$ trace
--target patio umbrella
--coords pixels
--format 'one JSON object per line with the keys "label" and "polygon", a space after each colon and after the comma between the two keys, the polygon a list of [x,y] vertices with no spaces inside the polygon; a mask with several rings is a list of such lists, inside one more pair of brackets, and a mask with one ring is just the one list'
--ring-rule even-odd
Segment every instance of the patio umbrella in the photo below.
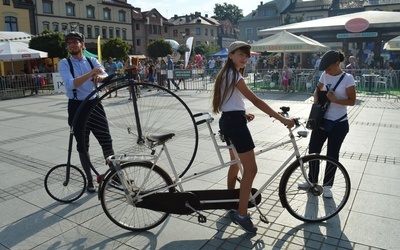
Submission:
{"label": "patio umbrella", "polygon": [[400,36],[398,36],[390,40],[386,43],[385,42],[384,48],[385,50],[396,51],[400,51]]}
{"label": "patio umbrella", "polygon": [[253,51],[262,52],[281,52],[285,53],[302,52],[306,52],[325,51],[330,49],[326,46],[312,39],[299,36],[293,34],[284,30],[274,35],[267,37],[256,42],[250,45]]}
{"label": "patio umbrella", "polygon": [[[47,52],[31,49],[28,46],[28,44],[21,42],[9,41],[5,41],[7,42],[1,42],[0,45],[0,61],[12,62],[14,61],[21,60],[27,60],[39,58],[47,58],[48,56]],[[12,64],[12,70],[14,71],[13,63]]]}
{"label": "patio umbrella", "polygon": [[316,41],[309,38],[298,36],[284,30],[284,31],[278,33],[269,37],[260,40],[252,44],[251,45],[253,51],[262,52],[266,51],[269,52],[308,52],[323,51],[328,50],[327,46],[323,45]]}

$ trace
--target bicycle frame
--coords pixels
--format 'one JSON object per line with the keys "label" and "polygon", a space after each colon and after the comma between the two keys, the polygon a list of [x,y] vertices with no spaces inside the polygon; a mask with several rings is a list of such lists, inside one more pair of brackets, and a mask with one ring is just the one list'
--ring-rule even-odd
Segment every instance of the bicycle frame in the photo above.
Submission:
{"label": "bicycle frame", "polygon": [[[153,158],[152,164],[154,169],[157,164],[157,162],[162,153],[165,153],[169,163],[172,172],[174,176],[173,180],[174,184],[140,195],[140,191],[138,194],[140,200],[145,197],[170,188],[172,187],[176,188],[177,187],[180,192],[186,192],[182,185],[185,183],[213,172],[237,163],[242,174],[244,172],[237,153],[233,145],[230,146],[218,144],[215,133],[213,131],[211,124],[214,119],[210,113],[200,113],[193,115],[196,117],[204,115],[208,117],[195,123],[198,125],[206,123],[209,133],[211,139],[217,154],[220,164],[205,170],[194,173],[192,175],[180,177],[174,167],[172,158],[168,151],[167,143],[163,143],[160,150],[157,154],[152,156]],[[294,157],[301,161],[301,155],[297,145],[297,140],[307,137],[308,132],[302,133],[299,131],[298,139],[293,133],[294,129],[289,128],[289,139],[283,142],[259,150],[255,152],[256,156],[272,150],[289,143],[293,144],[294,151],[278,169],[255,193],[250,195],[250,201],[254,203],[256,197],[261,194],[264,190],[285,168],[291,162]],[[224,149],[229,149],[233,150],[236,159],[229,161],[224,161],[221,151]],[[237,199],[225,199],[221,200],[213,200],[212,203],[222,203],[239,201]],[[129,190],[129,186],[124,182],[124,188]],[[303,174],[306,180],[306,171],[303,168]],[[205,200],[200,202],[204,204],[210,201]],[[144,186],[148,175],[143,182]],[[130,163],[131,162],[136,160],[129,159]],[[127,160],[122,157],[121,160]],[[139,186],[139,190],[143,189]],[[130,196],[127,192],[126,196]]]}

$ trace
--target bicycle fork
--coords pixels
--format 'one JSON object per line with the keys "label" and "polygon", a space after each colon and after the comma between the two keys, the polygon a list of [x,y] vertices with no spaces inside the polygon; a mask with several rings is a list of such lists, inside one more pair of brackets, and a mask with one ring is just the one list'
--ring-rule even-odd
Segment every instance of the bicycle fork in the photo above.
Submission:
{"label": "bicycle fork", "polygon": [[130,193],[130,190],[127,184],[127,181],[123,172],[122,172],[120,160],[115,159],[115,156],[110,156],[106,159],[108,160],[108,164],[111,169],[115,169],[115,171],[120,181],[122,186],[127,200],[130,205],[134,205],[135,204],[133,199]]}

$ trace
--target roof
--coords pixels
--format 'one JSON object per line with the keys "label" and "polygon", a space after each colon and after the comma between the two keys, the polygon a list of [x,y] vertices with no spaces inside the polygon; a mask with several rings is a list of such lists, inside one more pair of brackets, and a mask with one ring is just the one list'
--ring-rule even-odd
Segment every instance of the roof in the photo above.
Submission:
{"label": "roof", "polygon": [[281,14],[288,13],[307,12],[314,11],[322,11],[327,10],[331,7],[332,3],[332,0],[321,0],[319,1],[310,1],[300,2],[294,1],[289,7],[284,10]]}
{"label": "roof", "polygon": [[276,27],[268,29],[265,29],[258,31],[258,36],[264,37],[278,32],[284,30],[294,33],[308,32],[323,31],[336,30],[343,29],[346,22],[354,18],[362,18],[366,19],[369,23],[369,28],[374,28],[381,27],[392,28],[395,30],[396,27],[400,27],[400,15],[398,12],[384,11],[364,11],[350,14],[331,17],[296,23]]}

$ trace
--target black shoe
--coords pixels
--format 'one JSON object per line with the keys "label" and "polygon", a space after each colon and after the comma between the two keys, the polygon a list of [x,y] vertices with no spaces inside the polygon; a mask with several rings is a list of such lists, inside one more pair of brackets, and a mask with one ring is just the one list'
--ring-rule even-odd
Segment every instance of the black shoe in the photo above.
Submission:
{"label": "black shoe", "polygon": [[87,188],[87,192],[89,193],[93,193],[97,191],[96,190],[94,186],[93,182],[88,182]]}

